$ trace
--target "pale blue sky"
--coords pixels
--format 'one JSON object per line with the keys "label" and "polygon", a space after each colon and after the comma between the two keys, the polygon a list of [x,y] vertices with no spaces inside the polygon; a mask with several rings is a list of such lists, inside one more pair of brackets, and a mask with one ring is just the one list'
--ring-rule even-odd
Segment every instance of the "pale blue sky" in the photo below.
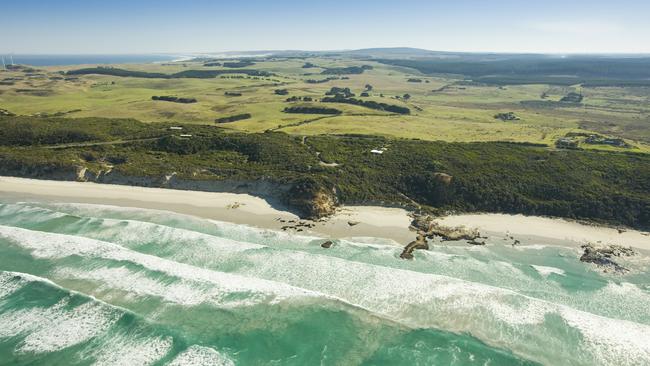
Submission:
{"label": "pale blue sky", "polygon": [[23,0],[19,1],[3,1],[0,5],[0,53],[77,53],[177,53],[283,49],[332,50],[378,47],[413,47],[446,51],[538,52],[553,53],[650,53],[650,0],[587,1],[579,0],[570,1],[458,0],[454,1],[416,0],[411,1],[359,0],[340,1],[296,0],[247,1],[167,0],[103,0]]}

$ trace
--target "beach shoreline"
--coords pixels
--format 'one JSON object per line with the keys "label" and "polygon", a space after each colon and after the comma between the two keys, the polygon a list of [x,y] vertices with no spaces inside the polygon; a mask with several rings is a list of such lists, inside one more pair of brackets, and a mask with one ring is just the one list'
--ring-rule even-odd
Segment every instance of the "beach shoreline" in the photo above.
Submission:
{"label": "beach shoreline", "polygon": [[[397,245],[403,246],[415,239],[417,233],[409,228],[412,218],[410,212],[404,209],[375,206],[341,206],[333,216],[316,221],[302,220],[294,214],[274,207],[262,198],[246,194],[208,192],[66,181],[41,180],[1,176],[0,181],[0,199],[6,202],[31,201],[97,204],[169,211],[209,219],[271,230],[283,230],[291,233],[316,236],[325,239],[348,239],[372,237],[392,240]],[[434,219],[443,226],[477,228],[482,234],[491,237],[513,238],[523,243],[533,243],[539,238],[572,243],[576,247],[586,243],[628,246],[638,249],[650,251],[650,234],[632,229],[620,229],[558,218],[487,213],[451,215]]]}

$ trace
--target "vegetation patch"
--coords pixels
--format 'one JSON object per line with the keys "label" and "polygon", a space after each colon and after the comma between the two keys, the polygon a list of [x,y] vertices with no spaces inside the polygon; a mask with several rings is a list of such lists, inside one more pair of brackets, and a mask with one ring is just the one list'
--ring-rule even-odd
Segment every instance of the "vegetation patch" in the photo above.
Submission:
{"label": "vegetation patch", "polygon": [[495,115],[494,116],[495,119],[498,119],[505,122],[508,121],[516,121],[520,120],[520,117],[516,116],[517,115],[513,112],[509,112],[505,113],[499,113]]}
{"label": "vegetation patch", "polygon": [[[40,119],[25,117],[0,117],[0,173],[6,175],[49,178],[68,172],[67,179],[74,179],[80,165],[94,171],[109,169],[102,162],[112,162],[112,173],[158,184],[164,176],[176,172],[177,179],[192,181],[251,181],[263,179],[269,182],[293,187],[292,192],[299,190],[288,202],[312,214],[314,198],[329,195],[335,201],[347,204],[382,202],[435,211],[498,212],[589,219],[646,228],[650,219],[650,154],[587,151],[557,150],[530,144],[500,143],[455,143],[362,136],[316,136],[305,138],[279,133],[238,133],[204,125],[183,125],[183,133],[194,137],[184,138],[170,134],[170,124],[147,124],[132,120],[90,119]],[[110,145],[67,145],[53,153],[49,145],[74,142],[118,142],[128,138],[133,142]],[[336,168],[320,166],[319,159],[340,163]],[[377,147],[387,147],[381,155],[371,154]],[[133,139],[146,136],[156,139],[138,141]],[[313,152],[321,152],[320,159]]]}

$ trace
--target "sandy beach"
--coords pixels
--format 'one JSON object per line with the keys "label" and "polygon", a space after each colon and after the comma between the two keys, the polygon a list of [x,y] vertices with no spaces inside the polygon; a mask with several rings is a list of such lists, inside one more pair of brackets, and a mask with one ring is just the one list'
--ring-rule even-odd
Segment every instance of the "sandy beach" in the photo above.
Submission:
{"label": "sandy beach", "polygon": [[[286,226],[291,226],[301,221],[295,214],[273,207],[265,199],[245,194],[202,192],[77,182],[39,180],[9,177],[0,177],[0,199],[7,201],[39,201],[101,204],[171,211],[215,220],[247,225],[264,229],[281,230]],[[444,226],[462,226],[479,229],[482,234],[491,237],[502,237],[511,236],[525,243],[533,243],[543,238],[544,242],[561,241],[566,245],[567,241],[577,246],[588,242],[596,244],[614,244],[650,250],[650,235],[646,232],[631,230],[620,231],[614,228],[584,224],[564,219],[500,214],[462,214],[435,219]],[[411,218],[405,209],[368,206],[342,206],[335,215],[316,222],[304,221],[313,224],[313,228],[288,229],[288,231],[314,235],[327,239],[374,237],[393,240],[396,245],[404,245],[415,239],[415,233],[409,229]]]}
{"label": "sandy beach", "polygon": [[[245,194],[222,193],[191,191],[78,182],[40,180],[10,177],[0,177],[0,199],[7,201],[40,201],[100,204],[171,211],[215,220],[247,225],[260,228],[278,230],[300,221],[297,215],[272,207],[265,199]],[[379,237],[393,240],[400,245],[404,245],[414,239],[415,234],[408,229],[411,220],[406,210],[395,208],[352,206],[340,208],[336,215],[321,221],[313,222],[314,226],[310,229],[303,228],[302,234],[307,233],[329,239],[368,237]],[[290,228],[288,232],[297,232]]]}

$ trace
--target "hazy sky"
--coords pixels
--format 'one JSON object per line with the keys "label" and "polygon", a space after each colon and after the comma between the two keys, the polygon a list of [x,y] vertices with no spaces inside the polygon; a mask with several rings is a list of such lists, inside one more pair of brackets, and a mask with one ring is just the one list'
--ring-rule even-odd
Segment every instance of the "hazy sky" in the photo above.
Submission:
{"label": "hazy sky", "polygon": [[535,52],[558,53],[650,53],[650,0],[555,0],[533,1],[498,0],[391,0],[351,0],[345,1],[295,0],[250,0],[246,1],[168,0],[101,0],[70,1],[60,0],[3,0],[0,4],[0,53],[177,53],[283,49],[332,50],[378,47],[415,47],[433,50],[457,51]]}

